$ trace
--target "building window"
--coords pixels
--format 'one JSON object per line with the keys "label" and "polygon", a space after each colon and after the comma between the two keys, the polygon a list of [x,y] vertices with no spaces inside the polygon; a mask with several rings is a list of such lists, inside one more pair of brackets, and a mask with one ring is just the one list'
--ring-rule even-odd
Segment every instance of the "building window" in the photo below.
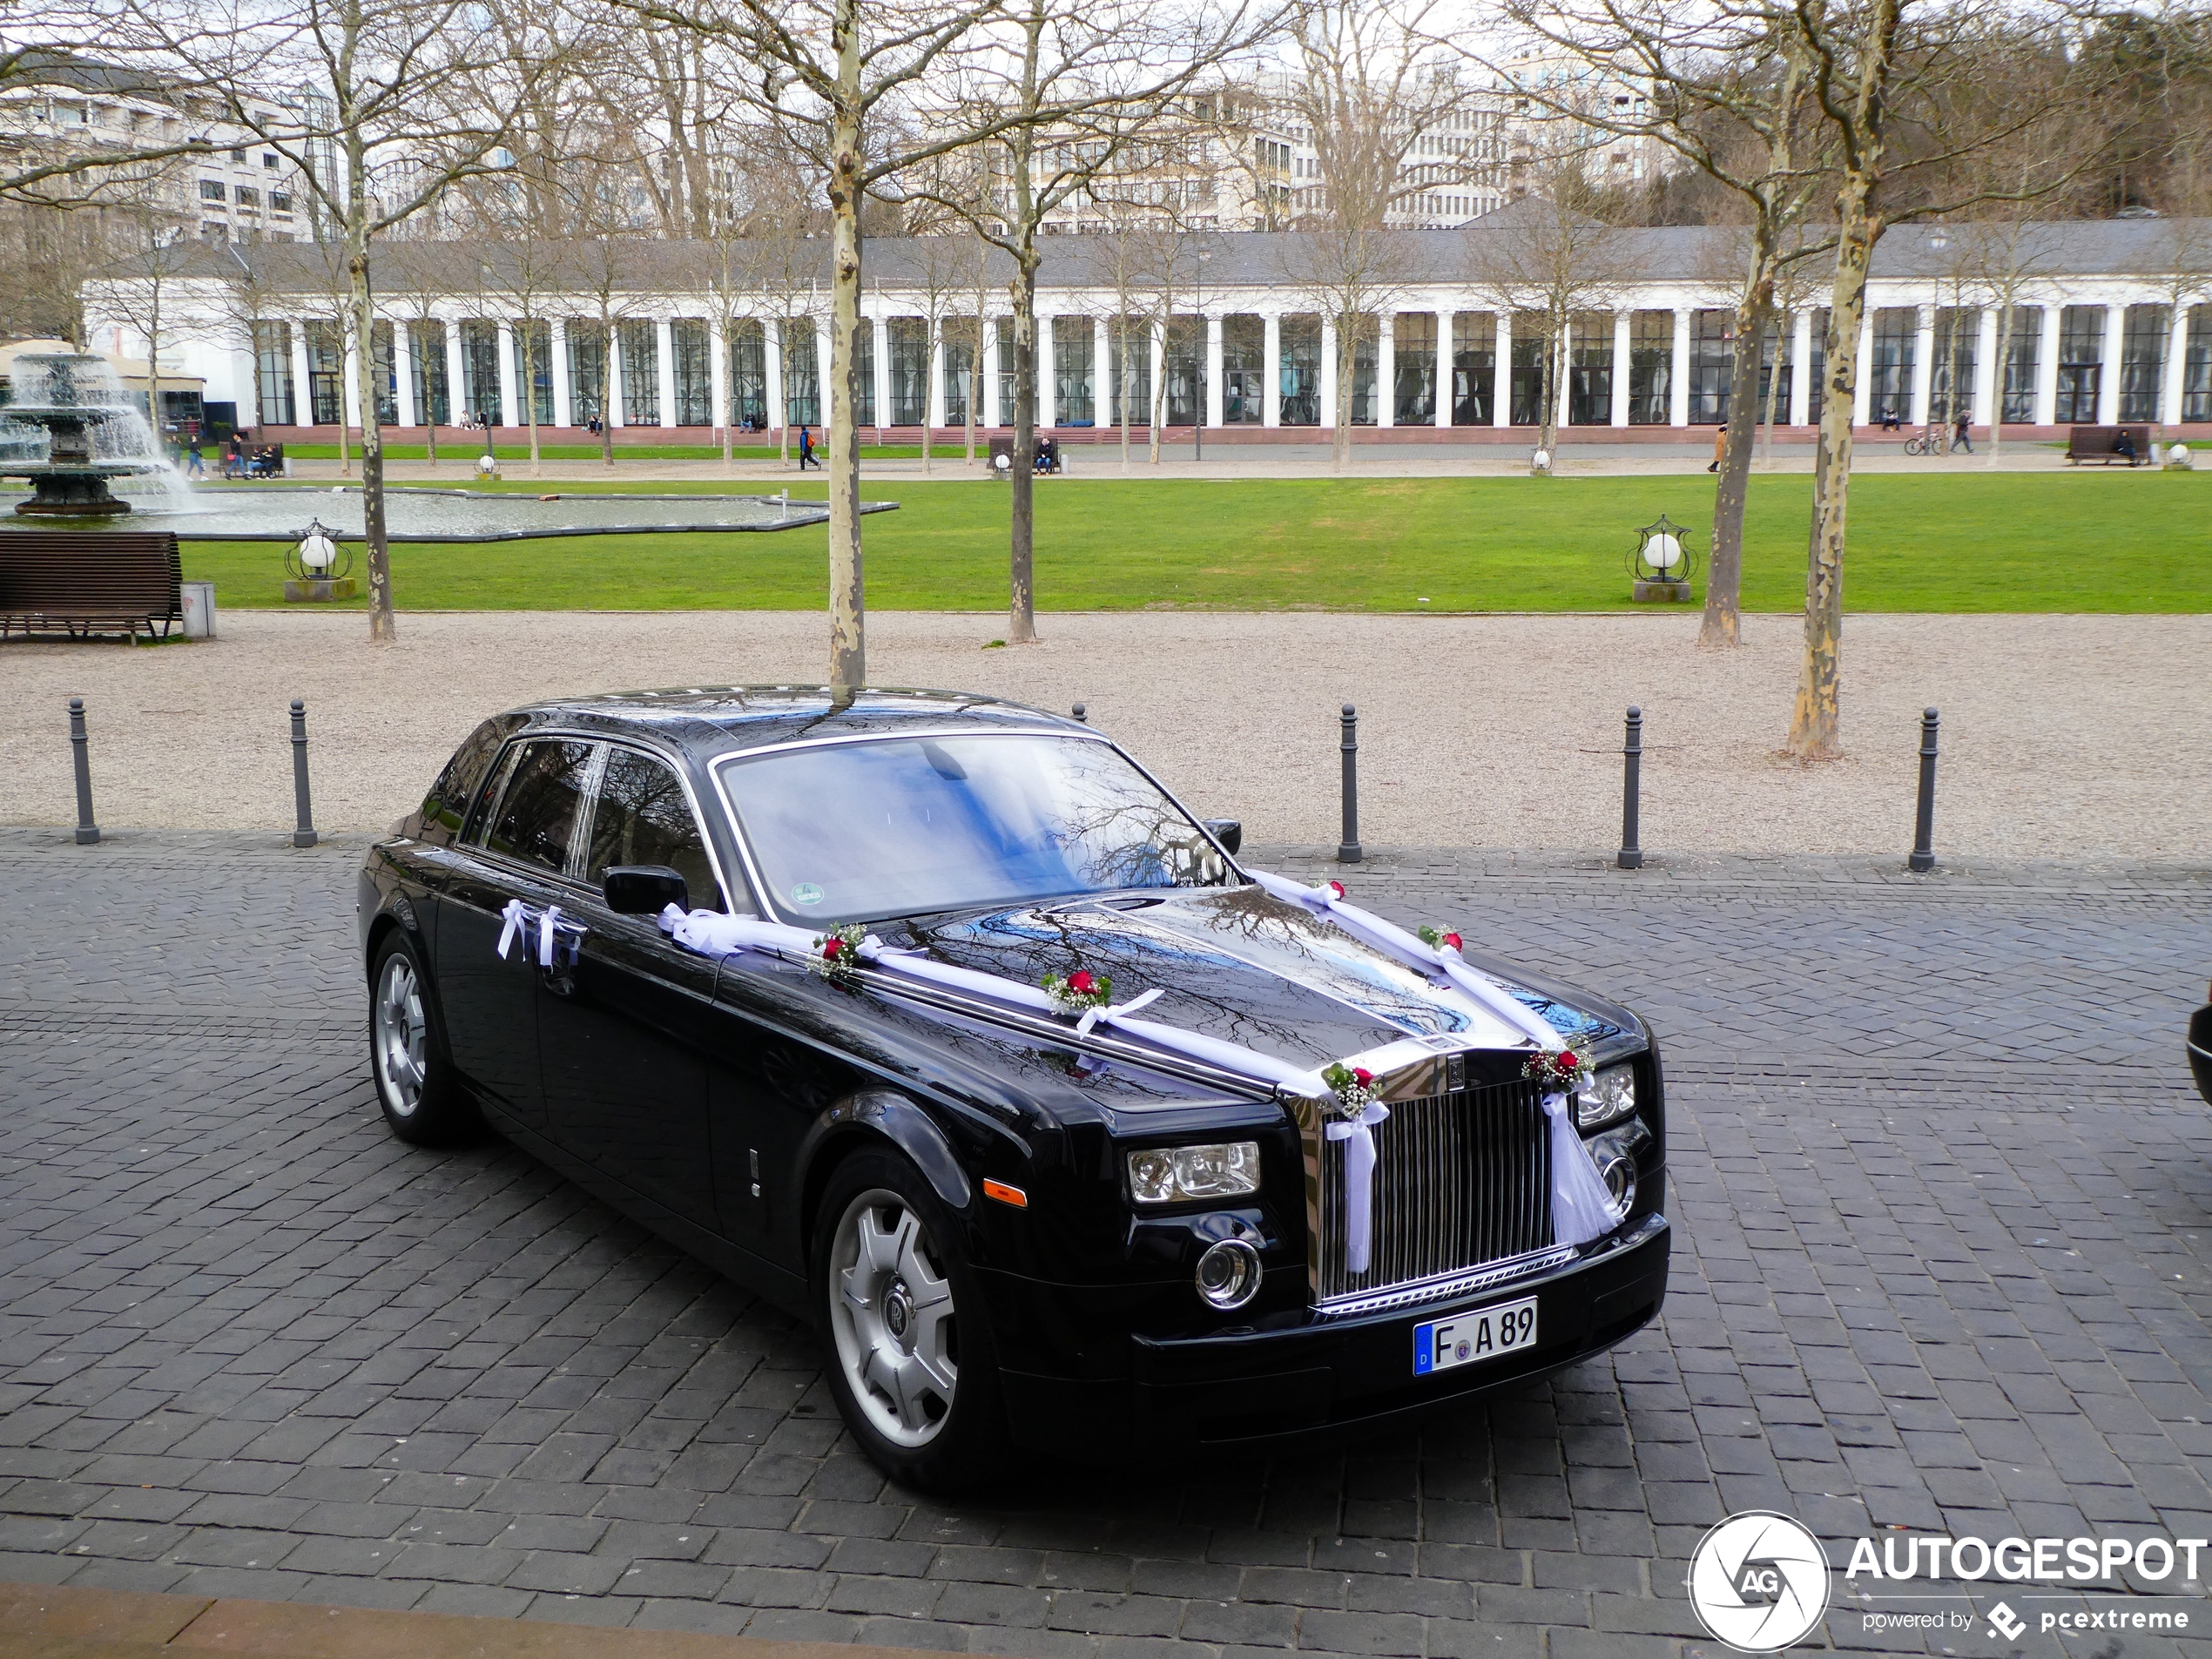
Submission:
{"label": "building window", "polygon": [[256,321],[253,327],[259,399],[258,416],[260,425],[292,426],[295,421],[295,397],[289,326],[284,321]]}
{"label": "building window", "polygon": [[714,424],[711,385],[711,344],[708,325],[705,319],[678,317],[671,324],[676,425],[704,428]]}
{"label": "building window", "polygon": [[1411,426],[1429,425],[1434,421],[1437,319],[1433,313],[1399,313],[1393,321],[1393,405],[1394,423]]}
{"label": "building window", "polygon": [[1001,316],[996,321],[998,402],[999,426],[1010,428],[1014,425],[1016,410],[1016,344],[1014,319]]}
{"label": "building window", "polygon": [[1170,317],[1165,334],[1163,364],[1166,382],[1164,421],[1167,426],[1195,426],[1204,419],[1206,398],[1205,324],[1204,317],[1188,314]]}
{"label": "building window", "polygon": [[2011,313],[2010,340],[2000,355],[2003,372],[2001,393],[2002,420],[2007,423],[2029,424],[2034,421],[2035,395],[2042,314],[2040,307],[2014,307]]}
{"label": "building window", "polygon": [[449,397],[445,347],[445,332],[442,323],[418,320],[407,325],[407,348],[416,421],[427,425],[450,425]]}
{"label": "building window", "polygon": [[624,421],[629,426],[655,426],[660,422],[658,327],[651,320],[625,319],[617,323]]}
{"label": "building window", "polygon": [[234,162],[244,164],[248,159],[246,151],[242,148],[233,148],[230,152],[231,159]]}
{"label": "building window", "polygon": [[1545,314],[1527,310],[1513,313],[1510,324],[1510,382],[1509,422],[1515,426],[1537,426],[1541,423],[1553,364],[1552,341]]}
{"label": "building window", "polygon": [[1669,424],[1670,418],[1673,341],[1673,316],[1670,311],[1646,310],[1631,314],[1629,419],[1631,424]]}
{"label": "building window", "polygon": [[280,214],[288,214],[292,210],[292,199],[288,192],[271,192],[268,203],[273,212]]}
{"label": "building window", "polygon": [[465,320],[461,325],[465,413],[488,427],[505,424],[500,373],[498,330],[496,323],[489,320]]}
{"label": "building window", "polygon": [[754,432],[766,429],[765,333],[762,322],[746,319],[732,324],[729,341],[729,418],[732,424]]}
{"label": "building window", "polygon": [[1689,422],[1693,425],[1725,425],[1728,420],[1734,345],[1733,309],[1705,308],[1693,314],[1689,367]]}
{"label": "building window", "polygon": [[261,158],[261,165],[265,170],[276,170],[279,165],[279,158],[273,152],[264,152]]}
{"label": "building window", "polygon": [[2192,422],[2212,421],[2212,305],[2199,304],[2192,308],[2185,347],[2181,420]]}
{"label": "building window", "polygon": [[219,180],[203,179],[199,181],[199,196],[201,200],[220,203],[227,199],[226,185]]}
{"label": "building window", "polygon": [[856,426],[873,425],[876,421],[874,328],[872,320],[863,317],[856,323],[853,354],[854,376],[853,421]]}
{"label": "building window", "polygon": [[2053,419],[2059,425],[2096,423],[2106,307],[2101,306],[2067,306],[2061,310],[2056,404]]}
{"label": "building window", "polygon": [[610,394],[605,324],[597,319],[576,319],[569,321],[565,329],[570,390],[571,423],[578,428],[605,418]]}
{"label": "building window", "polygon": [[1973,420],[1980,312],[1975,308],[1942,307],[1936,314],[1928,421],[1932,424],[1950,426],[1961,413]]}
{"label": "building window", "polygon": [[1264,420],[1264,320],[1257,315],[1239,314],[1225,317],[1223,323],[1223,423],[1260,425]]}
{"label": "building window", "polygon": [[[968,401],[972,392],[981,391],[981,329],[975,317],[945,318],[941,331],[943,365],[944,421],[947,427],[964,427],[968,421]],[[979,407],[974,416],[981,425],[982,414]]]}
{"label": "building window", "polygon": [[1613,361],[1613,318],[1610,313],[1583,312],[1575,314],[1571,322],[1567,424],[1602,427],[1610,423]]}
{"label": "building window", "polygon": [[543,320],[514,323],[511,331],[518,382],[529,384],[531,394],[527,406],[536,426],[550,426],[554,421],[553,381],[554,367],[550,321]]}
{"label": "building window", "polygon": [[236,188],[235,198],[237,203],[241,208],[258,209],[260,204],[260,193],[257,188],[240,185]]}
{"label": "building window", "polygon": [[1868,419],[1877,424],[1892,418],[1901,422],[1908,418],[1918,334],[1918,308],[1913,307],[1882,307],[1874,314],[1873,350],[1868,374]]}
{"label": "building window", "polygon": [[1280,425],[1286,427],[1318,427],[1320,423],[1320,379],[1322,348],[1321,319],[1316,314],[1305,314],[1284,316],[1279,324],[1279,371]]}
{"label": "building window", "polygon": [[393,324],[381,320],[373,324],[370,379],[380,427],[396,426],[398,420]]}
{"label": "building window", "polygon": [[1109,423],[1119,428],[1124,421],[1123,397],[1128,398],[1127,423],[1133,427],[1149,426],[1150,415],[1150,376],[1151,354],[1149,321],[1135,319],[1111,319],[1108,326]]}
{"label": "building window", "polygon": [[311,415],[314,425],[338,426],[345,417],[342,388],[343,362],[342,335],[338,323],[312,320],[305,323],[308,362]]}
{"label": "building window", "polygon": [[2173,313],[2168,306],[2152,304],[2128,306],[2124,318],[2118,418],[2122,422],[2153,422],[2159,420],[2164,364]]}
{"label": "building window", "polygon": [[1452,423],[1456,426],[1486,426],[1493,423],[1492,403],[1495,360],[1495,323],[1494,314],[1485,311],[1455,314],[1453,326],[1453,349]]}
{"label": "building window", "polygon": [[1089,318],[1063,316],[1053,318],[1053,364],[1055,423],[1063,427],[1092,427],[1096,423],[1094,381],[1095,334]]}
{"label": "building window", "polygon": [[786,319],[779,325],[786,417],[790,425],[820,425],[820,380],[818,365],[818,334],[812,318]]}
{"label": "building window", "polygon": [[925,319],[917,317],[894,317],[888,320],[891,425],[921,427],[927,421],[930,349],[929,331]]}

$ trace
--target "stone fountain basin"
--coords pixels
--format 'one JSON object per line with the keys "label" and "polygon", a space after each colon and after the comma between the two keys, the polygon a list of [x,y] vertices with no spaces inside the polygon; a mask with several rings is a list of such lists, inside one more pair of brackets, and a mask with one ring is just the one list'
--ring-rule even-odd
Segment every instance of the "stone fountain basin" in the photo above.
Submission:
{"label": "stone fountain basin", "polygon": [[0,464],[0,477],[18,476],[32,477],[51,473],[64,473],[73,475],[99,475],[111,477],[149,475],[168,471],[167,463],[158,461],[97,458],[87,460],[37,460],[20,459]]}

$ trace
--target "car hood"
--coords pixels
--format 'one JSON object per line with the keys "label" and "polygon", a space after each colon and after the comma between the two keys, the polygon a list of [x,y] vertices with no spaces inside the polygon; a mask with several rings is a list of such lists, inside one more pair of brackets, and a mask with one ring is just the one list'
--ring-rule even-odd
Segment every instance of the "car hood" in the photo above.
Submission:
{"label": "car hood", "polygon": [[[1305,1068],[1370,1052],[1407,1039],[1439,1039],[1437,1048],[1526,1049],[1521,1035],[1453,987],[1407,967],[1303,907],[1250,886],[1134,894],[959,916],[918,924],[914,939],[939,960],[1032,985],[1082,968],[1109,977],[1115,1005],[1156,988],[1163,993],[1143,1016],[1244,1046]],[[1501,965],[1470,954],[1469,961],[1573,1043],[1597,1042],[1622,1033],[1630,1016],[1602,1002],[1533,986]]]}

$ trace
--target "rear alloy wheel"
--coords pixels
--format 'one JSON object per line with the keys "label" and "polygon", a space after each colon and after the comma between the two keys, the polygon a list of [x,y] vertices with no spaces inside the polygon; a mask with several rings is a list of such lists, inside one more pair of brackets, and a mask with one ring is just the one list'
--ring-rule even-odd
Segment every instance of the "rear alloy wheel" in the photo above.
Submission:
{"label": "rear alloy wheel", "polygon": [[994,1470],[1002,1413],[992,1350],[974,1283],[960,1251],[954,1222],[913,1166],[894,1155],[868,1151],[847,1161],[834,1175],[823,1203],[815,1254],[815,1290],[831,1351],[831,1381],[846,1424],[872,1460],[896,1480],[941,1491],[971,1486]]}
{"label": "rear alloy wheel", "polygon": [[415,952],[404,934],[395,931],[380,946],[372,963],[369,1033],[372,1071],[381,1108],[390,1128],[399,1137],[416,1144],[440,1144],[469,1136],[481,1126],[474,1109],[454,1082],[435,999]]}

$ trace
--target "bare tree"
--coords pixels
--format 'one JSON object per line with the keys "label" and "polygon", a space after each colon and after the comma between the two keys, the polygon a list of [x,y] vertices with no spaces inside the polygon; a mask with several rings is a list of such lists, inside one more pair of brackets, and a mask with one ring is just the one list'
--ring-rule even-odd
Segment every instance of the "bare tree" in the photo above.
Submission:
{"label": "bare tree", "polygon": [[[955,307],[970,302],[975,290],[979,244],[963,226],[942,222],[934,233],[911,237],[902,246],[899,285],[920,312],[923,332],[923,471],[934,470],[931,415],[935,405],[941,350],[943,382],[948,384],[954,369],[954,351],[965,347],[973,354],[976,342],[955,327]],[[970,374],[968,401],[972,410],[976,386]]]}
{"label": "bare tree", "polygon": [[157,444],[165,442],[160,366],[161,354],[183,337],[178,325],[181,283],[199,273],[204,251],[181,235],[168,221],[158,198],[151,192],[129,207],[113,210],[132,225],[135,233],[128,254],[110,266],[99,301],[101,320],[118,325],[145,341],[148,383],[148,420]]}
{"label": "bare tree", "polygon": [[445,413],[449,420],[459,388],[450,385],[445,366],[443,307],[453,289],[451,271],[462,251],[448,244],[403,237],[388,243],[381,259],[387,275],[386,303],[398,310],[405,341],[395,343],[401,373],[414,374],[415,327],[435,341],[436,365],[426,364],[415,402],[417,416],[425,431],[427,463],[434,469],[438,465],[437,435],[439,411],[435,388],[444,388]]}

